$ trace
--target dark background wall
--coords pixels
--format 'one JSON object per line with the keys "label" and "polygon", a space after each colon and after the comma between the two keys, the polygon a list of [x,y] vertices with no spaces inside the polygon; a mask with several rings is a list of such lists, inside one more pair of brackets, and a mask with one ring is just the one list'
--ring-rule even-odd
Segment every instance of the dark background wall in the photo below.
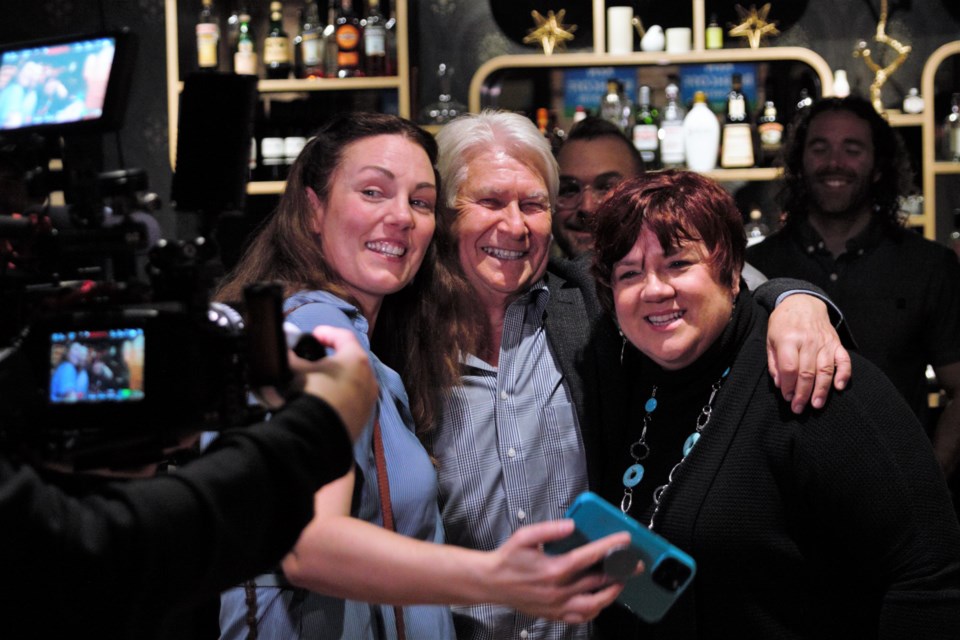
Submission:
{"label": "dark background wall", "polygon": [[[171,172],[168,160],[164,10],[164,0],[0,0],[0,44],[126,25],[139,36],[139,53],[124,127],[118,137],[108,133],[104,141],[105,169],[120,168],[120,148],[125,166],[146,169],[153,189],[169,202]],[[466,104],[470,79],[480,64],[496,55],[537,52],[534,48],[518,42],[533,24],[529,9],[563,8],[563,2],[538,2],[526,0],[409,0],[411,19],[411,52],[415,117],[421,106],[435,100],[439,89],[436,77],[437,64],[443,62],[454,67],[453,90],[454,98]],[[846,68],[853,91],[866,95],[872,77],[863,62],[852,57],[858,39],[870,40],[876,29],[880,0],[812,0],[808,2],[772,3],[771,19],[778,19],[778,3],[785,21],[782,34],[768,44],[802,46],[815,50],[834,68]],[[955,0],[891,0],[888,34],[912,46],[913,52],[884,88],[884,103],[897,107],[910,87],[919,86],[923,62],[939,45],[960,37],[960,3]],[[684,0],[671,3],[634,0],[635,13],[648,25],[657,21],[665,26],[689,24],[689,8]],[[570,46],[571,51],[592,49],[592,26],[588,0],[569,0],[568,22],[578,23],[577,37]],[[166,235],[183,235],[193,226],[171,211],[167,203],[157,216]],[[717,10],[723,23],[735,21],[734,3],[708,0],[708,12]],[[181,0],[181,19],[192,20],[199,1]]]}

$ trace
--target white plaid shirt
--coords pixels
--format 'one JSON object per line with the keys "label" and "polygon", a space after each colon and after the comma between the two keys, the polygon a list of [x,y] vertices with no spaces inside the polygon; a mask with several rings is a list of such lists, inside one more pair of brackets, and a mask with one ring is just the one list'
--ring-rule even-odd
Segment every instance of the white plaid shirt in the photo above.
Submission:
{"label": "white plaid shirt", "polygon": [[[561,518],[575,497],[588,488],[585,455],[575,408],[544,331],[543,319],[550,293],[542,282],[508,307],[505,318],[498,369],[470,355],[463,361],[461,385],[454,389],[444,408],[439,428],[432,435],[431,447],[439,463],[440,503],[448,543],[486,551],[500,547],[519,526]],[[500,605],[453,606],[458,639],[553,639],[588,638],[590,625],[572,625],[535,618]]]}

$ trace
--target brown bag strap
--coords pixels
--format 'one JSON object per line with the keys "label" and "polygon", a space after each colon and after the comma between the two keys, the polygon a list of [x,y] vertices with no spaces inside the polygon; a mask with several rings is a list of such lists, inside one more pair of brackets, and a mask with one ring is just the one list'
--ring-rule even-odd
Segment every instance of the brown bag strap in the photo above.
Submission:
{"label": "brown bag strap", "polygon": [[[391,505],[388,474],[383,443],[381,433],[379,418],[375,418],[373,437],[374,444],[375,462],[377,470],[377,477],[384,528],[391,531],[396,531],[395,527]],[[405,640],[405,630],[402,606],[393,606],[398,640]]]}

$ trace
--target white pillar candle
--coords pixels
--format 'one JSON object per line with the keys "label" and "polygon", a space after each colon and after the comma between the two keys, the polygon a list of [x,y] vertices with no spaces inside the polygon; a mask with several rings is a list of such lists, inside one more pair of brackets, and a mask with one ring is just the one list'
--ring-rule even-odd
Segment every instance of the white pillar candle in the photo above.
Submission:
{"label": "white pillar candle", "polygon": [[612,6],[607,9],[607,26],[608,54],[626,54],[633,52],[633,38],[634,28],[632,24],[633,14],[633,8],[629,6]]}

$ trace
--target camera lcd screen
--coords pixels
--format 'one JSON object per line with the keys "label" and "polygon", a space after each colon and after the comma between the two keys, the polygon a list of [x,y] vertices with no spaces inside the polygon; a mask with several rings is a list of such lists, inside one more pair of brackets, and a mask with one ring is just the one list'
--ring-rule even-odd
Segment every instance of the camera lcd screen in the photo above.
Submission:
{"label": "camera lcd screen", "polygon": [[56,43],[38,44],[22,48],[5,50],[0,53],[0,132],[36,126],[69,124],[99,119],[104,116],[108,86],[117,48],[117,39],[111,35]]}
{"label": "camera lcd screen", "polygon": [[145,399],[144,387],[145,335],[143,328],[119,328],[114,329],[55,332],[50,335],[50,354],[49,401],[53,404],[76,403],[113,403],[136,402]]}

